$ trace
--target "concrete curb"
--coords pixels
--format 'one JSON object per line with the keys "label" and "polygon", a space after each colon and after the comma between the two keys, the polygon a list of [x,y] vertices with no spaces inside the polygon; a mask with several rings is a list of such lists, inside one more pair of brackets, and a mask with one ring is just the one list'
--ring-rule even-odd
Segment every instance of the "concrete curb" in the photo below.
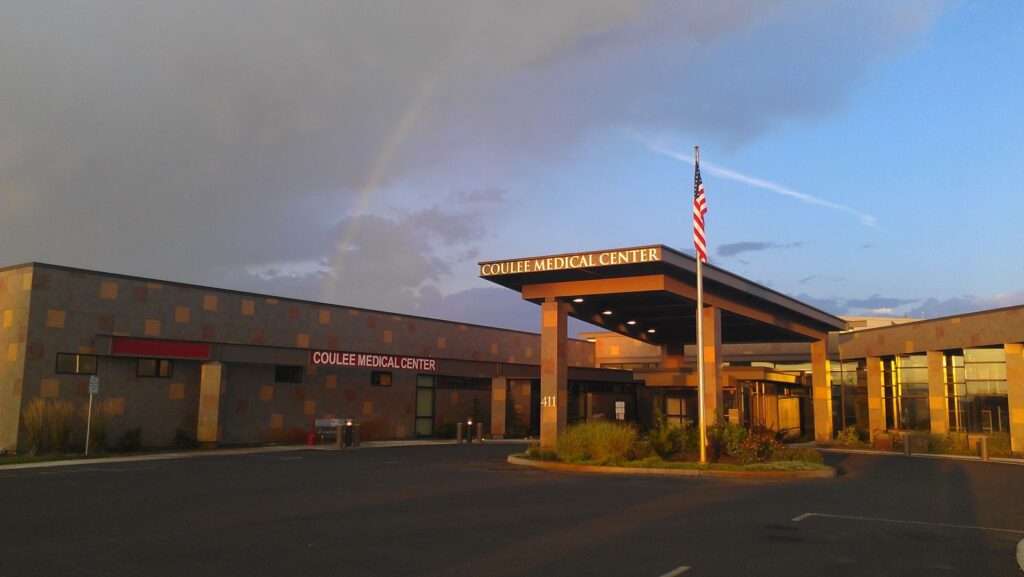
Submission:
{"label": "concrete curb", "polygon": [[568,472],[628,475],[703,477],[738,478],[747,479],[809,479],[832,478],[836,476],[836,469],[825,471],[745,471],[685,469],[639,468],[581,465],[547,461],[539,461],[510,455],[507,460],[510,464],[531,467],[546,470]]}
{"label": "concrete curb", "polygon": [[[116,463],[154,461],[195,458],[299,451],[304,450],[327,451],[339,451],[333,444],[308,445],[302,444],[253,447],[197,450],[112,457],[101,457],[0,465],[0,471],[11,470],[86,465],[100,465]],[[361,443],[359,447],[342,449],[344,451],[379,448],[437,446],[458,446],[455,440],[397,440],[395,441],[369,441]],[[490,444],[529,444],[528,440],[509,439],[507,440],[487,440],[482,443],[473,443],[472,447]]]}
{"label": "concrete curb", "polygon": [[[994,463],[1016,465],[1024,465],[1024,459],[999,457],[992,457],[987,461],[983,461],[979,456],[969,455],[950,455],[926,453],[911,453],[910,457],[930,459],[938,459]],[[904,457],[908,456],[900,452],[872,450],[872,449],[844,449],[828,447],[808,447],[824,453],[851,454],[859,454],[877,456]]]}

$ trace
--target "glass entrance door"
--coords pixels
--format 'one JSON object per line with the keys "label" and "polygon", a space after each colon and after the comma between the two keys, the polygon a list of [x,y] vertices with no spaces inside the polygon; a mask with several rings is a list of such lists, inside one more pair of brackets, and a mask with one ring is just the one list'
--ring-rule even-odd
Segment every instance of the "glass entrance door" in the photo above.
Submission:
{"label": "glass entrance door", "polygon": [[432,436],[434,428],[434,390],[435,380],[433,376],[427,375],[420,375],[417,377],[416,398],[416,406],[415,427],[417,436]]}

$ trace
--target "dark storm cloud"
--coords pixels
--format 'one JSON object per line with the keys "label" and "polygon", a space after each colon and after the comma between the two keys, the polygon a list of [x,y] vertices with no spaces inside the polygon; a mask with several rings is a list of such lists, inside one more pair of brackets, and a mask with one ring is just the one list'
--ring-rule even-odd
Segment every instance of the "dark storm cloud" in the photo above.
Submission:
{"label": "dark storm cloud", "polygon": [[783,244],[770,242],[748,241],[733,243],[729,243],[721,245],[717,248],[717,254],[722,257],[730,257],[749,252],[757,252],[772,249],[786,249],[799,247],[804,243],[798,242]]}
{"label": "dark storm cloud", "polygon": [[[400,216],[362,214],[363,199],[384,186],[409,183],[424,170],[440,167],[487,167],[515,161],[560,162],[583,137],[608,128],[699,132],[738,147],[785,119],[816,120],[840,108],[859,79],[878,63],[903,50],[934,19],[939,6],[932,2],[767,2],[748,0],[708,3],[606,0],[502,3],[478,0],[440,0],[433,2],[365,2],[244,0],[152,2],[97,1],[86,3],[7,2],[0,11],[0,264],[36,260],[201,283],[246,282],[295,291],[311,284],[345,287],[328,293],[342,302],[374,307],[390,306],[449,272],[452,260],[471,251],[490,217],[483,206],[507,201],[509,195],[487,182],[453,196],[474,210],[429,208],[451,191],[417,190],[424,202]],[[336,226],[343,217],[351,234],[340,248]],[[430,243],[413,234],[427,229]]]}

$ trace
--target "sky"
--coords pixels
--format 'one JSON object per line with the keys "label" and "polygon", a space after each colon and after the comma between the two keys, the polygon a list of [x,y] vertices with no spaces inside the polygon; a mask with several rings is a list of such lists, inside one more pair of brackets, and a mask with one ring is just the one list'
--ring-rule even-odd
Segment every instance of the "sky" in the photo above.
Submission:
{"label": "sky", "polygon": [[885,315],[927,318],[1024,303],[1024,1],[780,1],[545,0],[321,1],[214,0],[61,2],[0,0],[0,267],[35,261],[537,332],[540,310],[511,291],[478,278],[480,261],[661,243],[692,254],[693,146],[700,145],[710,263],[837,315]]}

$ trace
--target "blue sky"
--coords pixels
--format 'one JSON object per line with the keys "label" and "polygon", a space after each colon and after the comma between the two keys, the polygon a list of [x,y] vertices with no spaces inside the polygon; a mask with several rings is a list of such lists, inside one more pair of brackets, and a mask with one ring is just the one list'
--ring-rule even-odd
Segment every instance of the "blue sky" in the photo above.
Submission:
{"label": "blue sky", "polygon": [[532,330],[539,313],[512,293],[477,278],[476,261],[656,243],[692,252],[689,215],[693,144],[701,145],[711,262],[836,314],[935,316],[1024,303],[1021,218],[1024,207],[1024,2],[698,2],[622,1],[519,3],[443,1],[423,3],[105,2],[82,6],[0,1],[0,193],[0,264],[40,261]]}

